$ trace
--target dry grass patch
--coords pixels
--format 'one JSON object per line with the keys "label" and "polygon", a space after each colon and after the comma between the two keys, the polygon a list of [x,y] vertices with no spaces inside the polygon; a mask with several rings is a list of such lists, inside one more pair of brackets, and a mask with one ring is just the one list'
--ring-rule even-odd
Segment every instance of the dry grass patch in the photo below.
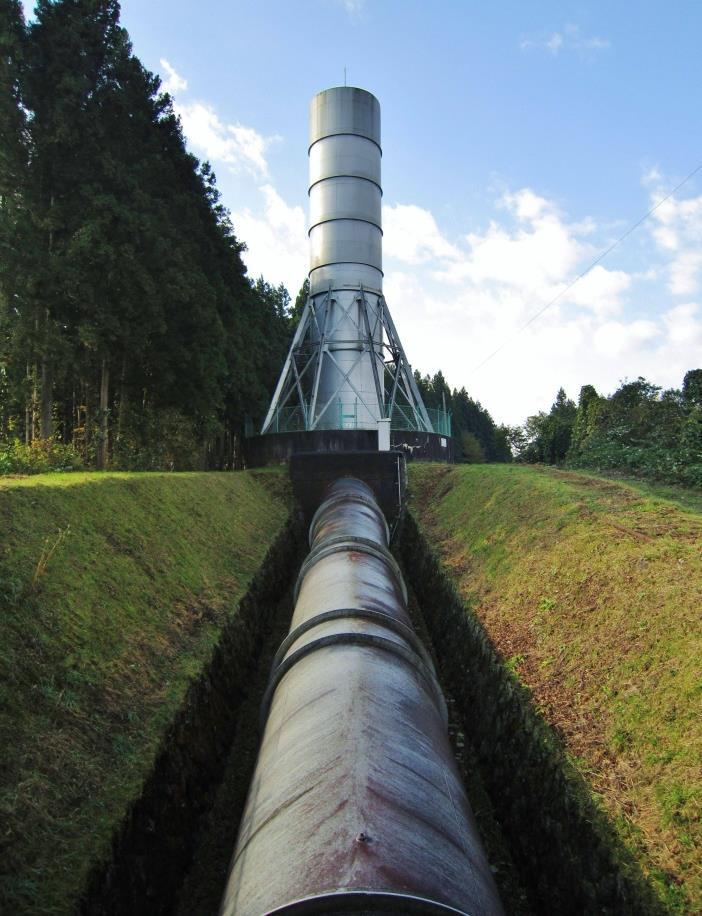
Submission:
{"label": "dry grass patch", "polygon": [[562,738],[593,793],[601,799],[623,841],[633,851],[667,906],[679,913],[702,912],[702,665],[702,516],[620,484],[580,474],[510,466],[414,467],[410,478],[416,515],[464,597],[476,610],[509,667],[531,691],[536,705]]}

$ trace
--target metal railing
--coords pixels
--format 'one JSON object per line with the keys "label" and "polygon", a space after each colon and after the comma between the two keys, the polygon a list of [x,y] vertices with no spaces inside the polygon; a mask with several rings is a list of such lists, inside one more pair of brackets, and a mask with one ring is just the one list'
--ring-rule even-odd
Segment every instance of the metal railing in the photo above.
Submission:
{"label": "metal railing", "polygon": [[[366,417],[366,411],[362,411],[365,416],[359,417],[358,401],[343,402],[339,398],[337,403],[327,409],[317,428],[324,429],[377,429],[377,423]],[[308,426],[303,410],[299,405],[292,407],[281,407],[277,409],[267,433],[281,433],[307,430]],[[402,431],[416,431],[425,429],[421,421],[410,407],[395,405],[391,419],[391,430]],[[427,413],[434,432],[447,437],[451,437],[451,412],[433,408],[427,408]],[[246,437],[256,435],[260,430],[247,420],[245,430]]]}
{"label": "metal railing", "polygon": [[[421,429],[412,411],[407,408],[396,408],[392,413],[391,424],[391,430],[405,430],[409,431]],[[451,416],[450,412],[432,408],[425,408],[435,433],[450,437],[451,435]]]}

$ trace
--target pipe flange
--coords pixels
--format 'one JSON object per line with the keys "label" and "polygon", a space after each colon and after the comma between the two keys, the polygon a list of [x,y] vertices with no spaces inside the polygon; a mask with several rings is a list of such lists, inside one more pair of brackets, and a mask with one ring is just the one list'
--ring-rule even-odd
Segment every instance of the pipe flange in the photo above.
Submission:
{"label": "pipe flange", "polygon": [[352,502],[359,503],[372,509],[377,516],[381,519],[384,525],[386,533],[386,542],[389,542],[389,527],[384,515],[380,509],[376,500],[357,493],[351,494],[346,494],[340,493],[327,498],[317,509],[310,524],[309,531],[309,545],[311,546],[314,539],[314,531],[320,515],[328,508],[342,502]]}

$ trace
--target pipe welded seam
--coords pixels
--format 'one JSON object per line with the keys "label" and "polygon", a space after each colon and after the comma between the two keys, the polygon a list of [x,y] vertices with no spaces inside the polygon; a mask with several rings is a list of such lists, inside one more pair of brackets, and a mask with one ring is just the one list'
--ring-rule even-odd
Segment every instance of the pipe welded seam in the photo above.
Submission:
{"label": "pipe welded seam", "polygon": [[408,595],[406,585],[397,561],[387,549],[372,541],[359,538],[344,538],[328,543],[322,543],[311,552],[303,564],[294,589],[293,599],[297,602],[302,583],[311,568],[321,560],[335,554],[359,553],[368,555],[385,563],[391,571],[401,591],[405,605],[408,600]]}

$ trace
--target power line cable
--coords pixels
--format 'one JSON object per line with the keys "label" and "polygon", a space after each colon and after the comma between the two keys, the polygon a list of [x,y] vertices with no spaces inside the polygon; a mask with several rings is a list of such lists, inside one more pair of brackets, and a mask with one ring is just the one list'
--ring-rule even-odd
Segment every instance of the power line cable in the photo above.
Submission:
{"label": "power line cable", "polygon": [[692,171],[664,197],[652,207],[605,250],[601,253],[578,275],[562,289],[548,302],[525,322],[512,336],[508,338],[481,362],[471,370],[471,374],[476,372],[513,341],[525,330],[550,308],[567,292],[582,279],[610,253],[651,216],[657,210],[702,169],[702,162]]}

